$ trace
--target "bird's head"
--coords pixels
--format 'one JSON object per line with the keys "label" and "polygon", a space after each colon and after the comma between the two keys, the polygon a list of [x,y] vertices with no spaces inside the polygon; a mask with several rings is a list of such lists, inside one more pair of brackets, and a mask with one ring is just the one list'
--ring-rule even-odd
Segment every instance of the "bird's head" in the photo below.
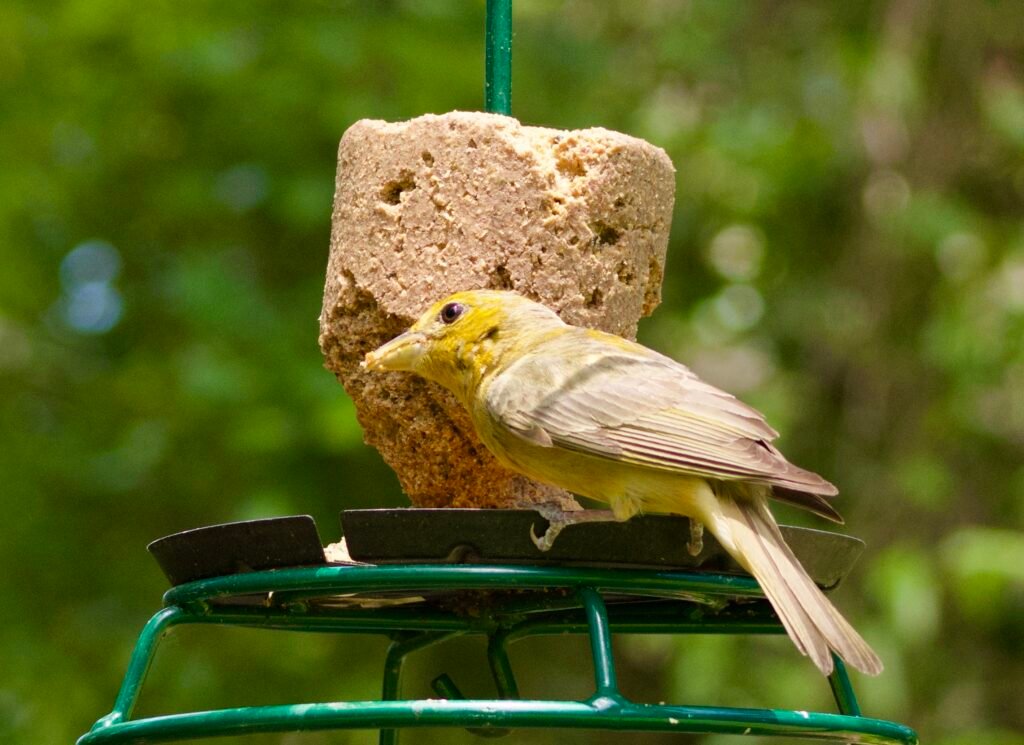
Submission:
{"label": "bird's head", "polygon": [[461,396],[467,396],[489,374],[509,363],[529,341],[546,330],[564,325],[555,313],[546,307],[513,292],[503,291],[476,290],[456,293],[432,305],[410,329],[367,355],[363,364],[368,370],[410,371],[441,384]]}

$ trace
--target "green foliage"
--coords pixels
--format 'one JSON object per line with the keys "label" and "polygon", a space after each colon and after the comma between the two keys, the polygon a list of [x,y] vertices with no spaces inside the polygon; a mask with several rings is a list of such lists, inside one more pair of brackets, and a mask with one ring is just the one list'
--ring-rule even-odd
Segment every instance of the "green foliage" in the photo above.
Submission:
{"label": "green foliage", "polygon": [[[134,634],[158,603],[164,580],[144,554],[145,542],[177,529],[236,519],[308,511],[331,541],[341,507],[404,504],[395,479],[362,439],[351,405],[321,362],[316,342],[338,138],[359,117],[394,119],[481,105],[483,2],[147,3],[89,0],[53,4],[11,0],[0,6],[0,501],[5,515],[2,541],[0,741],[67,743],[110,707]],[[850,3],[603,2],[516,0],[513,111],[525,122],[561,127],[607,126],[665,146],[678,170],[677,205],[663,305],[642,328],[643,338],[769,413],[789,457],[840,484],[849,529],[869,541],[869,552],[837,601],[884,655],[887,673],[860,686],[866,712],[907,721],[940,745],[1022,742],[1024,664],[1024,210],[1024,7],[1014,3]],[[341,641],[182,633],[156,667],[147,712],[243,702],[374,695],[380,649]],[[783,640],[707,639],[674,643],[623,639],[619,646],[624,687],[699,702],[828,706],[826,687]],[[561,646],[531,660],[525,647],[515,662],[537,686],[576,691],[588,675]],[[452,668],[481,650],[426,655],[414,677]],[[450,741],[450,735],[422,731],[410,742]],[[307,741],[370,741],[363,733]]]}

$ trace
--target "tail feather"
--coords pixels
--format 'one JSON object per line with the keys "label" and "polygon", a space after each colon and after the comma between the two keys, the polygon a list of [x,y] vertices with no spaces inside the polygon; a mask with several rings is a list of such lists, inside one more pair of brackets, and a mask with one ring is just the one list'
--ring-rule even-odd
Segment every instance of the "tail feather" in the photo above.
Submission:
{"label": "tail feather", "polygon": [[773,534],[776,544],[786,557],[789,563],[796,571],[796,577],[804,587],[807,594],[819,603],[823,612],[821,620],[816,622],[832,648],[854,668],[871,675],[876,675],[882,672],[883,664],[874,651],[817,586],[804,569],[790,547],[786,543],[778,526],[764,501],[752,504],[763,525]]}
{"label": "tail feather", "polygon": [[836,523],[841,524],[845,522],[841,515],[829,502],[825,497],[821,495],[798,491],[777,486],[772,488],[772,497],[777,500],[808,510],[817,515]]}
{"label": "tail feather", "polygon": [[814,664],[826,675],[832,671],[832,661],[827,642],[795,591],[793,572],[789,563],[777,560],[774,541],[760,531],[758,523],[750,512],[736,508],[736,514],[730,526],[733,539],[738,548],[736,559],[755,576],[794,643],[802,654],[809,656]]}
{"label": "tail feather", "polygon": [[784,540],[764,498],[736,499],[719,493],[715,513],[704,521],[722,544],[758,581],[798,649],[810,658],[826,676],[833,671],[832,649],[854,668],[871,675],[878,675],[883,667],[878,656],[837,610],[808,575]]}

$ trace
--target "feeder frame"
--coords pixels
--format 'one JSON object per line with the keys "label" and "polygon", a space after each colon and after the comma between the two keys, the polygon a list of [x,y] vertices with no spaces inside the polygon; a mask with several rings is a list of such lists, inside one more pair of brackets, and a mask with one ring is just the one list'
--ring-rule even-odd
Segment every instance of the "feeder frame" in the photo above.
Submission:
{"label": "feeder frame", "polygon": [[[199,580],[174,587],[165,594],[165,607],[152,617],[140,635],[113,710],[78,740],[78,744],[177,741],[221,735],[337,729],[378,728],[382,745],[396,745],[399,729],[414,727],[464,727],[478,734],[499,735],[512,728],[561,728],[771,735],[887,745],[916,745],[915,731],[901,724],[862,716],[847,671],[839,658],[829,680],[839,713],[767,709],[633,703],[618,688],[612,649],[612,633],[727,633],[780,634],[784,631],[753,578],[725,573],[489,565],[328,566],[271,570]],[[133,719],[133,711],[161,638],[175,627],[187,624],[210,624],[296,631],[383,634],[393,639],[385,660],[380,700],[243,707]],[[509,643],[532,635],[588,633],[595,678],[594,694],[581,701],[521,699],[507,650]],[[400,686],[403,663],[409,654],[459,635],[480,634],[488,637],[487,655],[497,690],[496,698],[464,699],[449,675],[436,678],[432,686],[442,699],[401,700]],[[330,606],[341,596],[406,593],[411,597],[438,592],[489,591],[491,599],[470,616],[440,607],[359,608]],[[241,598],[258,599],[253,605],[223,604]]]}

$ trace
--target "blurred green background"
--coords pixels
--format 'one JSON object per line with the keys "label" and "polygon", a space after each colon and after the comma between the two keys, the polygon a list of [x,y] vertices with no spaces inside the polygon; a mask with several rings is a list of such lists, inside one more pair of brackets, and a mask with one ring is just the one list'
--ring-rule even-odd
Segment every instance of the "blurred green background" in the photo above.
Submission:
{"label": "blurred green background", "polygon": [[[188,527],[261,516],[310,512],[333,541],[342,507],[406,504],[394,477],[362,440],[350,402],[322,364],[316,341],[338,139],[359,118],[401,119],[482,105],[483,2],[167,2],[6,0],[0,7],[0,556],[0,742],[68,743],[110,708],[135,635],[159,602],[166,583],[144,548],[150,539]],[[910,723],[935,745],[1024,744],[1024,73],[1024,3],[994,2],[625,2],[516,0],[513,111],[525,123],[571,128],[599,125],[641,136],[669,151],[679,174],[664,304],[641,329],[641,338],[767,412],[789,457],[839,483],[849,530],[869,541],[869,551],[836,601],[885,658],[884,676],[859,682],[865,712]],[[154,669],[142,714],[239,704],[376,696],[383,648],[381,641],[185,628],[171,638]],[[827,686],[784,639],[622,639],[616,643],[625,690],[640,699],[830,709]],[[512,651],[527,695],[583,695],[590,683],[580,639],[526,642]],[[470,695],[489,693],[481,645],[468,641],[414,659],[408,693],[426,696],[428,678],[447,669]],[[259,743],[370,743],[374,732],[253,737]],[[508,742],[622,742],[622,735],[523,731]],[[408,732],[405,743],[476,742],[462,731]],[[686,741],[683,737],[636,735],[629,742]]]}

